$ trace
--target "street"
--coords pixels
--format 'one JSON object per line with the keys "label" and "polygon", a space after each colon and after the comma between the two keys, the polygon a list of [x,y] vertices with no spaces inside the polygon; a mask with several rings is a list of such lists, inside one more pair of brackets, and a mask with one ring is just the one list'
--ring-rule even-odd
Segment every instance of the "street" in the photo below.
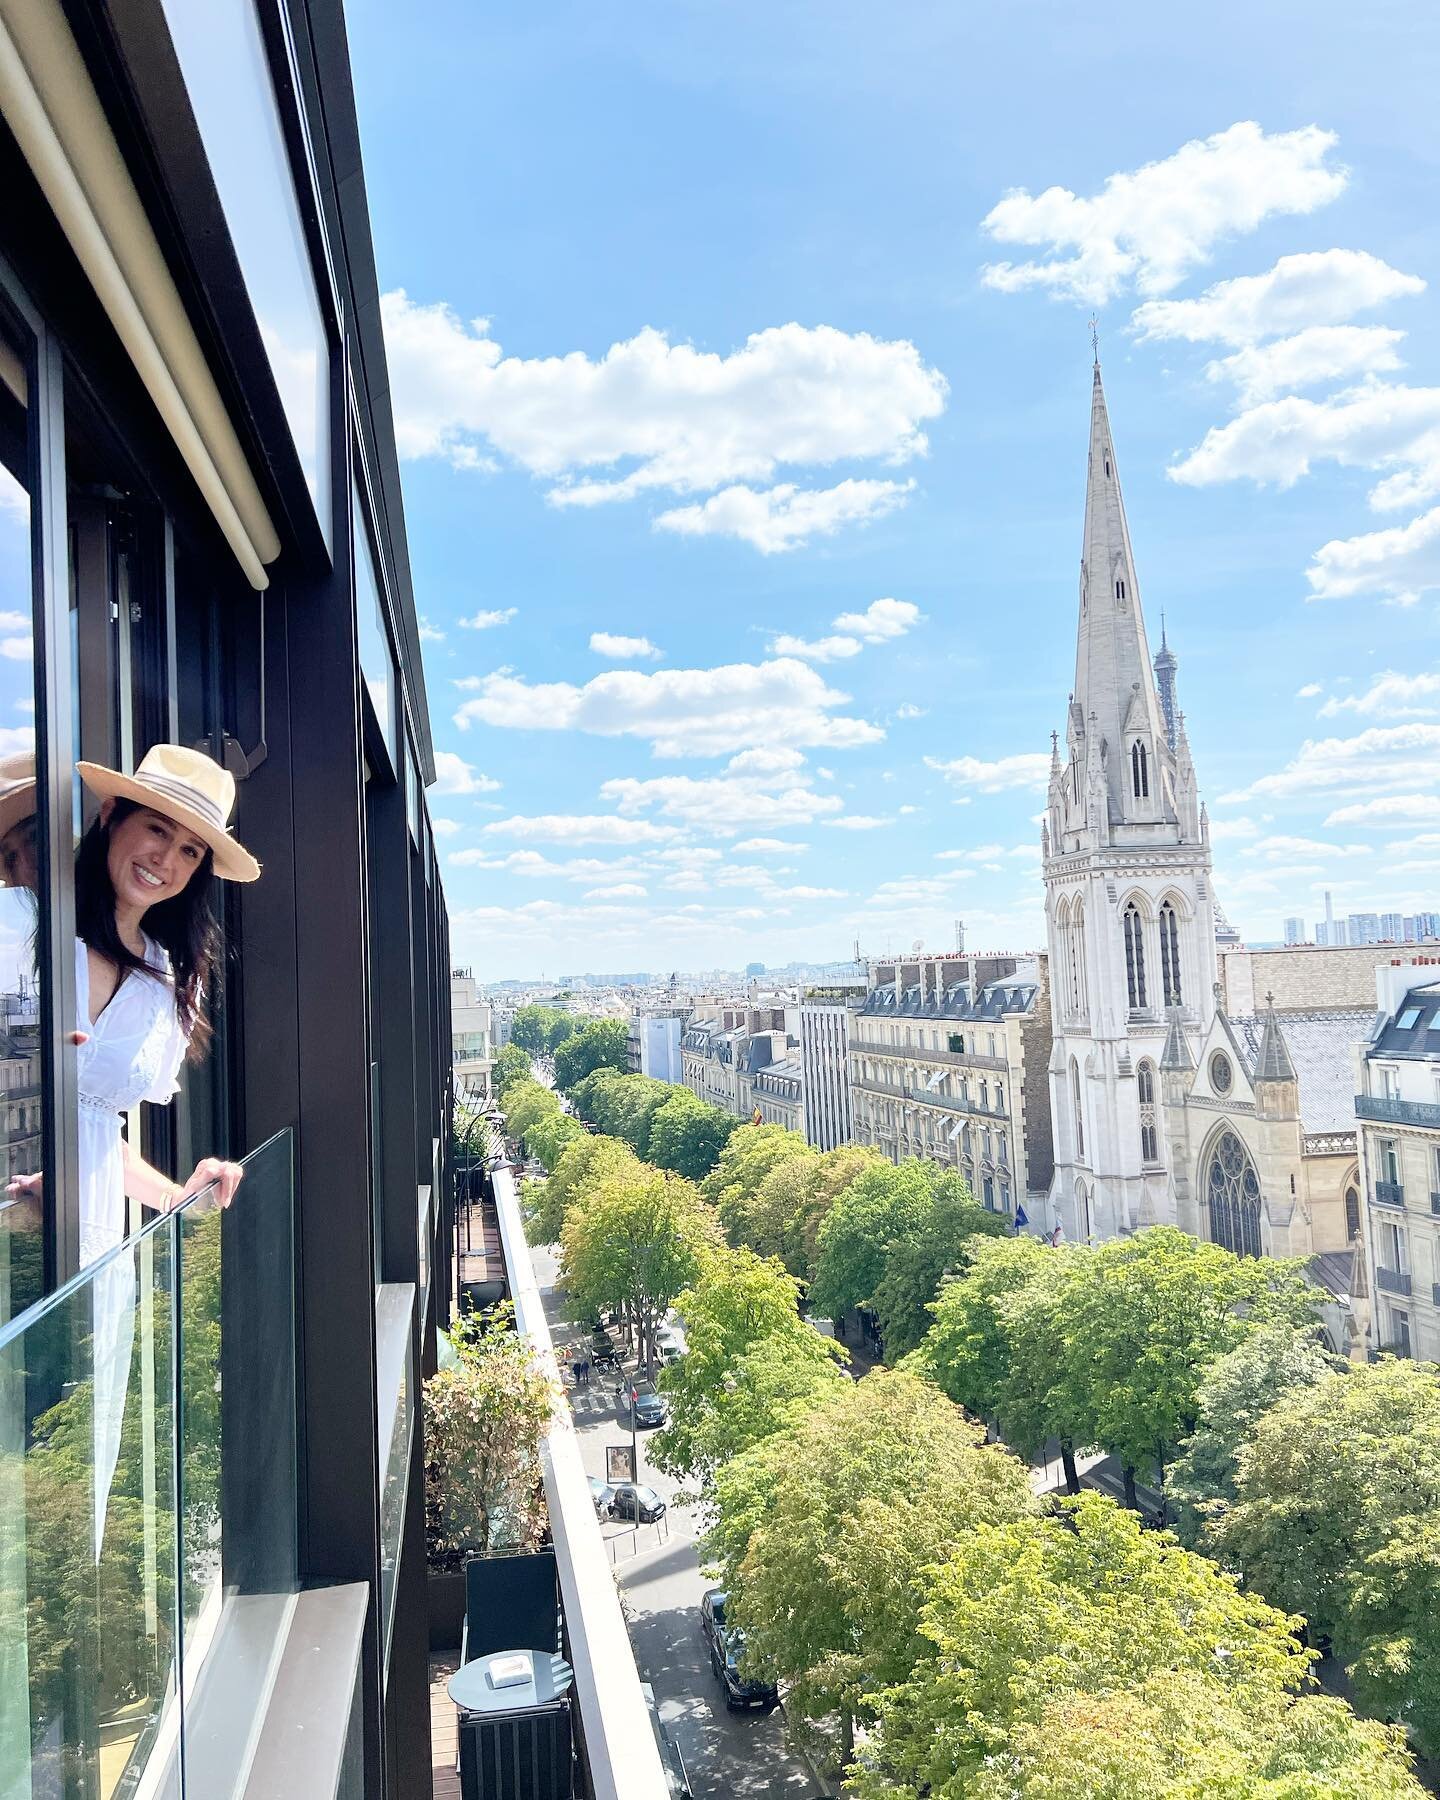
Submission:
{"label": "street", "polygon": [[[640,1432],[638,1479],[664,1496],[670,1509],[659,1526],[607,1520],[601,1524],[612,1556],[642,1678],[653,1685],[662,1721],[680,1746],[697,1800],[734,1800],[778,1796],[808,1800],[818,1789],[802,1760],[787,1748],[783,1713],[728,1713],[722,1685],[713,1673],[700,1629],[700,1599],[710,1585],[701,1574],[695,1543],[700,1527],[693,1509],[672,1504],[677,1483],[652,1468],[646,1456],[647,1432]],[[577,1394],[569,1390],[586,1473],[605,1479],[605,1444],[630,1443],[629,1421],[614,1399],[615,1377],[600,1375]],[[554,1287],[555,1261],[548,1248],[531,1252],[556,1348],[582,1336],[566,1320]]]}

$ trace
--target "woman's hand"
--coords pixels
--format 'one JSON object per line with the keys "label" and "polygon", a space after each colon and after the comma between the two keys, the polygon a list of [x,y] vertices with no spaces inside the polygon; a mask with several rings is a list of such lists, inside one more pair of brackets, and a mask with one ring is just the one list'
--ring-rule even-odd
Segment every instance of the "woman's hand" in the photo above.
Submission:
{"label": "woman's hand", "polygon": [[244,1174],[241,1164],[212,1157],[207,1157],[198,1162],[176,1205],[207,1188],[213,1188],[213,1199],[222,1207],[229,1207]]}

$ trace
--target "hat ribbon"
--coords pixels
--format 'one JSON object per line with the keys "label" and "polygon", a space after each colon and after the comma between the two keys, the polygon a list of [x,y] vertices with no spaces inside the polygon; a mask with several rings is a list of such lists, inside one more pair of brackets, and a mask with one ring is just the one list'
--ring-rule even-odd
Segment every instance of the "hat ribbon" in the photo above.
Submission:
{"label": "hat ribbon", "polygon": [[137,773],[134,778],[138,784],[145,786],[182,804],[203,817],[222,832],[228,832],[228,819],[216,802],[186,783],[158,775]]}

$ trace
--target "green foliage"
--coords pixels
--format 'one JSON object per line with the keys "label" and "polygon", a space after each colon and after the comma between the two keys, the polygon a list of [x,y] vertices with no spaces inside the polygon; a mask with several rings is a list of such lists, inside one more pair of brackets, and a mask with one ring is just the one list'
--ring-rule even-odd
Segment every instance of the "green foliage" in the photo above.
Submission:
{"label": "green foliage", "polygon": [[836,1377],[839,1348],[798,1315],[799,1286],[778,1261],[726,1247],[705,1257],[698,1280],[677,1297],[675,1305],[685,1323],[687,1354],[661,1373],[659,1385],[671,1400],[669,1425],[651,1443],[651,1458],[671,1473],[695,1479],[706,1492],[718,1466],[793,1415],[795,1403],[818,1398],[821,1384]]}
{"label": "green foliage", "polygon": [[532,1060],[525,1050],[512,1041],[500,1050],[492,1068],[492,1086],[497,1098],[503,1106],[512,1087],[517,1083],[530,1079],[532,1072]]}
{"label": "green foliage", "polygon": [[624,1019],[591,1020],[553,1050],[556,1085],[567,1091],[580,1081],[602,1067],[624,1072],[627,1059],[628,1025]]}
{"label": "green foliage", "polygon": [[1074,1406],[1077,1440],[1098,1443],[1132,1469],[1153,1458],[1161,1465],[1198,1423],[1198,1384],[1208,1366],[1262,1322],[1314,1323],[1320,1292],[1304,1280],[1300,1265],[1266,1258],[1242,1258],[1172,1227],[1155,1227],[1100,1245],[1081,1261],[1065,1295],[1066,1386]]}
{"label": "green foliage", "polygon": [[649,1158],[657,1165],[695,1181],[703,1180],[714,1167],[721,1152],[738,1123],[731,1115],[702,1101],[690,1089],[674,1086],[669,1096],[653,1115],[650,1127]]}
{"label": "green foliage", "polygon": [[966,1271],[943,1286],[932,1308],[934,1320],[918,1352],[917,1366],[940,1386],[950,1399],[975,1415],[993,1422],[1008,1417],[1015,1349],[1012,1316],[1005,1303],[1054,1267],[1057,1253],[1035,1237],[1015,1236],[973,1244]]}
{"label": "green foliage", "polygon": [[[1298,1622],[1238,1587],[1236,1580],[1099,1494],[1086,1494],[1044,1517],[980,1520],[921,1581],[923,1650],[895,1685],[878,1684],[865,1698],[878,1714],[878,1727],[855,1778],[863,1797],[965,1795],[988,1768],[993,1781],[1034,1746],[1033,1732],[1057,1703],[1076,1713],[1079,1697],[1126,1695],[1153,1679],[1185,1681],[1202,1708],[1213,1699],[1258,1717],[1282,1707],[1305,1682],[1311,1656],[1295,1638]],[[1071,1794],[1126,1791],[1073,1784]],[[992,1795],[1020,1790],[990,1785]]]}
{"label": "green foliage", "polygon": [[550,1055],[579,1029],[580,1022],[570,1013],[560,1009],[531,1004],[518,1009],[512,1022],[510,1041],[534,1057]]}
{"label": "green foliage", "polygon": [[1235,1477],[1240,1450],[1262,1415],[1284,1395],[1296,1388],[1315,1386],[1337,1370],[1339,1360],[1324,1348],[1314,1329],[1280,1324],[1259,1328],[1209,1367],[1197,1389],[1199,1423],[1166,1482],[1174,1527],[1183,1542],[1202,1549],[1205,1518],[1236,1499]]}
{"label": "green foliage", "polygon": [[515,1335],[508,1307],[484,1317],[465,1315],[451,1328],[459,1359],[425,1381],[423,1406],[427,1555],[434,1566],[452,1566],[469,1553],[485,1554],[494,1549],[533,1549],[538,1545],[546,1518],[539,1452],[555,1399],[553,1388],[526,1341]]}
{"label": "green foliage", "polygon": [[788,1213],[771,1209],[777,1199],[784,1205],[794,1188],[766,1186],[767,1178],[783,1166],[810,1164],[819,1158],[801,1134],[775,1124],[742,1125],[732,1133],[720,1153],[717,1163],[702,1185],[702,1193],[715,1207],[730,1244],[747,1246],[765,1256],[781,1256]]}
{"label": "green foliage", "polygon": [[525,1133],[527,1150],[548,1170],[553,1168],[566,1148],[589,1135],[576,1119],[560,1110],[558,1105],[554,1110],[542,1115]]}
{"label": "green foliage", "polygon": [[559,1100],[553,1091],[538,1081],[528,1080],[517,1084],[511,1088],[505,1114],[507,1132],[512,1138],[523,1139],[532,1126],[559,1113]]}
{"label": "green foliage", "polygon": [[820,1229],[837,1199],[863,1171],[887,1165],[883,1153],[873,1146],[851,1144],[822,1154],[813,1162],[783,1164],[766,1179],[768,1183],[783,1184],[790,1169],[795,1169],[803,1176],[803,1192],[784,1232],[783,1255],[788,1267],[803,1280],[812,1282],[818,1265]]}
{"label": "green foliage", "polygon": [[642,1157],[648,1156],[651,1123],[656,1112],[676,1091],[673,1085],[636,1074],[625,1074],[603,1066],[581,1080],[571,1091],[571,1099],[581,1117],[596,1125],[601,1132],[624,1139]]}
{"label": "green foliage", "polygon": [[626,1308],[640,1335],[643,1355],[652,1354],[654,1329],[676,1295],[699,1276],[702,1256],[719,1240],[710,1212],[690,1182],[638,1162],[590,1185],[583,1204],[569,1207],[562,1232],[561,1279],[577,1317]]}
{"label": "green foliage", "polygon": [[1346,1666],[1361,1705],[1374,1715],[1405,1720],[1428,1755],[1440,1750],[1440,1369],[1388,1357],[1287,1391],[1260,1417],[1239,1454],[1234,1505],[1217,1513],[1206,1539],[1275,1602],[1303,1611]]}
{"label": "green foliage", "polygon": [[947,1559],[975,1525],[1016,1519],[1037,1509],[1024,1468],[1003,1450],[983,1445],[983,1434],[930,1384],[904,1371],[881,1370],[856,1383],[835,1383],[815,1407],[719,1469],[714,1483],[716,1523],[705,1544],[729,1593],[727,1615],[746,1632],[748,1665],[788,1683],[787,1710],[814,1719],[831,1713],[854,1714],[870,1688],[904,1679],[924,1648],[918,1632],[924,1570]]}
{"label": "green foliage", "polygon": [[930,1196],[911,1233],[891,1244],[872,1302],[880,1324],[887,1360],[894,1362],[919,1345],[931,1323],[931,1308],[946,1275],[964,1272],[978,1241],[1007,1238],[1011,1229],[1007,1218],[974,1203],[963,1176],[948,1170],[934,1178]]}

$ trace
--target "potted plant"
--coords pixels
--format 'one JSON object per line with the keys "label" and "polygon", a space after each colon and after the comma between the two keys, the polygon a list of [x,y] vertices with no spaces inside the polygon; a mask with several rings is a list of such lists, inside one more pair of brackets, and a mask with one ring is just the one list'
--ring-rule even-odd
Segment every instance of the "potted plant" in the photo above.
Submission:
{"label": "potted plant", "polygon": [[450,1336],[457,1355],[425,1382],[423,1401],[425,1496],[431,1649],[442,1650],[458,1647],[465,1602],[464,1564],[470,1557],[537,1549],[546,1538],[548,1525],[541,1474],[540,1452],[555,1400],[554,1388],[529,1346],[513,1329],[513,1309],[508,1304],[457,1319]]}

